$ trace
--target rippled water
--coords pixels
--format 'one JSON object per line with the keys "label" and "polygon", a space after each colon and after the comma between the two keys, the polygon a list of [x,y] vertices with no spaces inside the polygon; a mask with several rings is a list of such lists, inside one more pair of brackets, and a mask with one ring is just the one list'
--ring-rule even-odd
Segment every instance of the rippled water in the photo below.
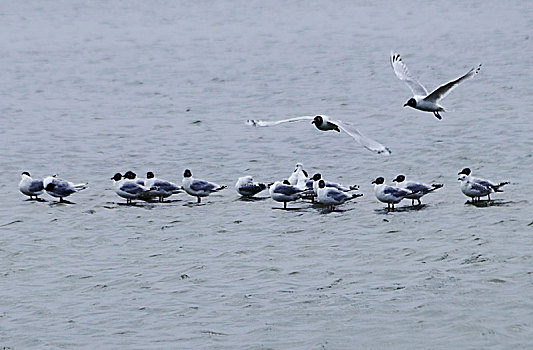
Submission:
{"label": "rippled water", "polygon": [[[533,17],[531,2],[375,2],[171,2],[4,2],[0,10],[0,107],[3,123],[0,133],[2,175],[0,213],[0,348],[210,348],[253,349],[424,348],[532,348],[533,218],[531,208],[532,141],[531,32]],[[262,182],[281,179],[290,175],[296,162],[302,162],[307,170],[347,184],[358,183],[365,196],[330,213],[304,202],[289,204],[298,210],[283,211],[270,199],[243,202],[231,188],[238,177],[249,173]],[[194,198],[181,195],[169,203],[128,206],[111,190],[111,175],[131,169],[142,175],[149,170],[178,182],[185,167],[202,177],[231,187],[196,206]],[[400,51],[413,74],[431,89],[482,62],[482,72],[449,95],[443,103],[449,111],[441,122],[429,114],[402,107],[411,93],[394,75],[387,60],[391,48]],[[304,124],[254,129],[243,124],[248,117],[267,119],[322,113],[357,124],[360,130],[392,148],[392,157],[379,157],[355,145],[349,138],[333,133],[321,133]],[[425,182],[444,182],[444,188],[425,198],[423,209],[387,213],[373,195],[370,181],[380,175],[390,180],[400,172]],[[40,178],[55,173],[74,182],[89,181],[90,188],[71,197],[75,205],[57,204],[46,195],[47,202],[26,201],[16,188],[22,170]],[[480,176],[512,182],[492,206],[468,206],[456,180],[458,169],[469,166]]]}

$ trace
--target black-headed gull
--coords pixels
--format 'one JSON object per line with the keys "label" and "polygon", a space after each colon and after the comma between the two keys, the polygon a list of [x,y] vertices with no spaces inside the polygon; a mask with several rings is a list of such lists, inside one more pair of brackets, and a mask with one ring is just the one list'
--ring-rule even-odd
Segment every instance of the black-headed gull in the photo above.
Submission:
{"label": "black-headed gull", "polygon": [[124,179],[132,180],[134,182],[140,185],[145,185],[145,180],[141,178],[138,178],[136,174],[132,171],[128,171],[123,175],[122,175]]}
{"label": "black-headed gull", "polygon": [[284,209],[288,208],[287,207],[287,202],[295,201],[303,196],[305,191],[302,189],[290,184],[288,180],[284,180],[283,182],[277,181],[272,185],[270,186],[269,191],[271,198],[275,201],[284,203]]}
{"label": "black-headed gull", "polygon": [[472,198],[472,202],[478,201],[480,201],[480,197],[488,196],[490,201],[490,193],[494,191],[489,187],[484,186],[470,180],[469,176],[464,174],[460,174],[458,179],[461,183],[460,187],[462,192],[467,196]]}
{"label": "black-headed gull", "polygon": [[121,197],[126,199],[126,204],[131,204],[133,199],[141,199],[142,196],[149,193],[150,189],[136,182],[135,179],[131,179],[124,177],[119,173],[117,173],[110,179],[113,180],[113,187],[116,193]]}
{"label": "black-headed gull", "polygon": [[402,200],[408,195],[412,194],[412,191],[411,191],[397,187],[386,185],[383,177],[378,177],[373,181],[375,193],[377,199],[382,202],[387,203],[388,207],[386,208],[394,210],[394,204],[398,203]]}
{"label": "black-headed gull", "polygon": [[368,150],[381,154],[389,155],[391,153],[389,149],[380,143],[363,135],[355,128],[348,123],[337,120],[333,120],[325,115],[317,115],[315,116],[305,116],[286,119],[275,121],[251,120],[246,120],[248,125],[263,127],[272,126],[292,122],[312,120],[312,124],[314,124],[316,128],[322,131],[329,131],[331,130],[339,132],[343,131]]}
{"label": "black-headed gull", "polygon": [[44,188],[43,181],[36,179],[32,179],[29,172],[23,172],[21,176],[21,180],[19,183],[19,188],[20,192],[27,196],[29,196],[31,200],[33,196],[36,199],[38,199],[38,195],[40,195],[44,192]]}
{"label": "black-headed gull", "polygon": [[[325,186],[327,187],[331,187],[343,192],[354,191],[352,190],[357,190],[360,188],[356,185],[350,186],[351,187],[344,186],[340,184],[327,181],[324,180]],[[320,173],[315,173],[311,179],[313,180],[312,187],[316,195],[318,194],[317,190],[318,190],[319,181],[323,179]]]}
{"label": "black-headed gull", "polygon": [[72,194],[87,188],[88,183],[75,184],[57,177],[58,176],[54,175],[43,179],[43,184],[44,188],[49,195],[60,199],[60,202],[64,202],[63,198],[67,197]]}
{"label": "black-headed gull", "polygon": [[362,194],[348,194],[345,192],[333,187],[327,187],[324,180],[318,180],[317,197],[317,201],[322,204],[328,205],[332,211],[336,205],[340,205],[349,200],[362,196]]}
{"label": "black-headed gull", "polygon": [[159,197],[159,202],[163,202],[164,198],[170,197],[171,195],[181,193],[183,188],[172,182],[162,179],[156,178],[153,172],[149,171],[146,176],[146,178],[144,181],[144,186],[148,188],[155,188],[146,194],[150,197]]}
{"label": "black-headed gull", "polygon": [[465,74],[458,78],[440,86],[429,94],[424,86],[412,77],[407,67],[403,62],[400,54],[391,51],[391,56],[390,58],[392,67],[397,77],[406,83],[412,91],[414,96],[405,103],[404,107],[408,106],[423,111],[431,112],[440,120],[442,118],[439,112],[445,112],[444,108],[438,102],[445,97],[456,87],[461,83],[477,74],[481,68],[481,64],[473,68]]}
{"label": "black-headed gull", "polygon": [[201,201],[201,197],[206,197],[213,193],[222,190],[228,186],[221,186],[217,184],[202,180],[192,178],[192,173],[188,168],[184,172],[182,183],[183,188],[189,195],[197,197],[197,202],[200,203]]}
{"label": "black-headed gull", "polygon": [[235,185],[236,190],[241,196],[246,197],[252,197],[262,191],[268,188],[267,184],[263,183],[254,182],[252,176],[246,175],[248,176],[239,177]]}
{"label": "black-headed gull", "polygon": [[441,184],[437,184],[427,185],[427,184],[410,181],[405,181],[406,179],[405,175],[401,175],[396,176],[396,178],[392,181],[398,184],[400,188],[403,188],[413,192],[413,193],[404,197],[412,200],[412,205],[414,205],[414,200],[418,200],[418,205],[422,205],[421,204],[420,198],[427,194],[436,190],[444,186]]}
{"label": "black-headed gull", "polygon": [[[470,182],[476,183],[483,186],[488,188],[493,192],[504,192],[500,188],[507,184],[511,183],[509,182],[505,182],[495,183],[489,180],[479,178],[471,176],[470,177],[471,172],[471,168],[465,168],[459,172],[458,175],[462,175],[463,174],[467,176]],[[489,201],[490,199],[490,194],[491,193],[487,194],[488,198]]]}

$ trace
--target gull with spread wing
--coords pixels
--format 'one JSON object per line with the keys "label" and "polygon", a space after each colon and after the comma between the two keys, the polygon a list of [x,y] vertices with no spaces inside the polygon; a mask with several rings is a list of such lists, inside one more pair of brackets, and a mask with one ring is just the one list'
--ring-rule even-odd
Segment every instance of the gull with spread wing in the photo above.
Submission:
{"label": "gull with spread wing", "polygon": [[363,135],[355,128],[348,123],[337,120],[333,120],[325,115],[318,115],[314,116],[305,116],[286,119],[275,121],[251,120],[247,120],[247,124],[252,126],[261,127],[273,126],[286,123],[312,120],[311,124],[314,124],[316,128],[322,131],[331,131],[344,132],[368,150],[381,154],[389,155],[392,152],[386,147],[380,143]]}
{"label": "gull with spread wing", "polygon": [[391,64],[395,74],[398,78],[406,83],[412,91],[414,96],[405,103],[404,107],[408,106],[423,111],[431,112],[440,120],[442,118],[439,112],[445,112],[444,107],[439,104],[438,102],[445,97],[456,87],[461,83],[477,74],[481,68],[481,64],[473,68],[462,76],[445,84],[442,85],[430,93],[428,94],[426,88],[411,75],[407,67],[403,62],[400,54],[391,51]]}

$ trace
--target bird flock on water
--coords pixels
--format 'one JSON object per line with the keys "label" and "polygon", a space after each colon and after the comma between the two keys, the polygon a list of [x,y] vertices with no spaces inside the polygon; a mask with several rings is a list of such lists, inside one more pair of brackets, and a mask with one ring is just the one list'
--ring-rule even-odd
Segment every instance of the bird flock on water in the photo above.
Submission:
{"label": "bird flock on water", "polygon": [[[287,203],[299,200],[308,200],[319,203],[331,209],[362,196],[357,185],[346,186],[324,180],[319,172],[310,177],[299,162],[290,176],[286,179],[269,183],[255,182],[250,175],[239,177],[235,185],[236,192],[243,197],[253,197],[266,190],[274,201],[283,203],[283,208],[287,209]],[[115,193],[126,200],[126,204],[131,204],[136,200],[164,202],[166,198],[176,194],[185,193],[196,198],[199,204],[203,198],[228,187],[200,179],[193,178],[191,170],[185,169],[181,185],[155,177],[154,172],[148,172],[145,178],[138,178],[134,172],[116,173],[111,179]],[[445,112],[444,107],[438,103],[461,83],[475,76],[481,70],[481,64],[471,69],[465,74],[437,88],[430,93],[410,73],[399,53],[391,52],[390,62],[396,76],[411,89],[413,96],[404,105],[421,111],[433,113],[437,119],[442,120],[441,112]],[[270,121],[248,119],[245,124],[256,127],[266,127],[304,121],[311,122],[318,130],[345,133],[366,149],[381,155],[391,155],[391,150],[379,142],[364,135],[350,123],[334,119],[324,115],[313,115]],[[421,197],[443,188],[443,184],[436,183],[430,184],[407,180],[405,175],[399,174],[393,181],[396,185],[387,185],[383,177],[377,177],[371,182],[374,186],[375,197],[381,202],[386,203],[388,210],[394,210],[396,205],[405,199],[411,200],[411,206],[422,206]],[[46,177],[42,179],[33,179],[28,172],[23,172],[19,185],[19,191],[33,200],[45,192],[65,203],[65,198],[88,187],[87,183],[75,184],[60,178],[56,175]],[[510,182],[495,182],[471,176],[470,168],[465,168],[458,173],[462,193],[471,199],[472,203],[479,202],[485,196],[489,202],[492,193],[503,192],[501,188]]]}

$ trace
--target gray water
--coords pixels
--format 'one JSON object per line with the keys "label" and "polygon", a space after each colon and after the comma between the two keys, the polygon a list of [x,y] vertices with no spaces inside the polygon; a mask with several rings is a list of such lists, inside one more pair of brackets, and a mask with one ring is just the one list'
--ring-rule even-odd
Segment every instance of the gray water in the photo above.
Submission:
{"label": "gray water", "polygon": [[[3,177],[0,183],[0,347],[11,349],[48,348],[225,349],[381,349],[385,348],[488,349],[532,348],[533,217],[531,209],[533,90],[531,86],[533,8],[530,1],[424,2],[344,1],[322,2],[245,1],[145,2],[3,1],[0,8],[0,156]],[[287,178],[297,162],[335,182],[360,184],[364,196],[332,213],[303,201],[289,204],[298,210],[283,211],[270,199],[242,201],[233,189],[237,177],[250,174],[261,182]],[[178,183],[186,167],[196,176],[230,186],[196,206],[194,198],[181,194],[168,203],[141,203],[129,207],[112,191],[110,176],[131,169],[142,175],[149,171]],[[449,111],[440,122],[430,114],[402,107],[411,91],[394,76],[388,60],[391,48],[399,51],[413,74],[431,90],[482,62],[484,67],[475,78],[464,83],[442,102]],[[392,157],[383,157],[364,150],[345,135],[318,131],[306,123],[255,129],[243,124],[247,118],[274,119],[321,113],[350,122],[392,150]],[[379,175],[390,180],[400,172],[420,181],[444,183],[444,188],[424,198],[423,209],[386,212],[374,196],[370,182]],[[60,204],[45,194],[46,202],[27,201],[17,188],[22,170],[41,178],[55,173],[74,182],[89,181],[89,189],[69,197],[74,204]],[[512,182],[491,206],[470,206],[459,188],[456,172],[468,165],[480,177]]]}

